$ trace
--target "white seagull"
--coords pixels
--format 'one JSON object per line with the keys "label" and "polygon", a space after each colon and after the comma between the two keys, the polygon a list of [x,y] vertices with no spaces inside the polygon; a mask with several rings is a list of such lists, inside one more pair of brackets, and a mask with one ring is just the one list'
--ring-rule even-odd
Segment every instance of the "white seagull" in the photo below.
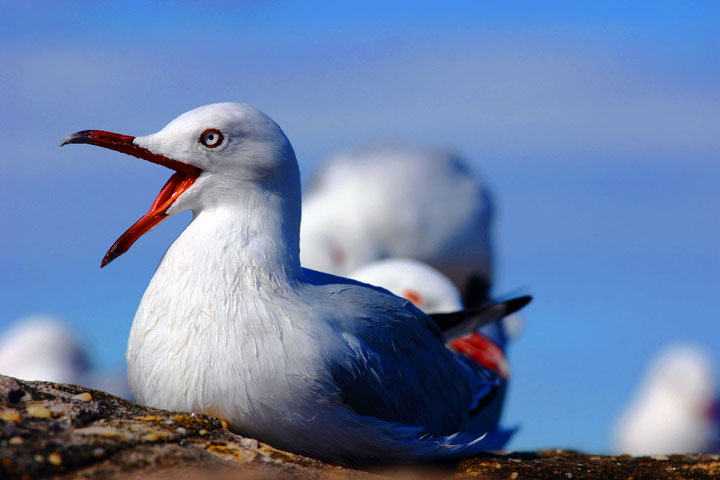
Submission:
{"label": "white seagull", "polygon": [[468,307],[487,302],[492,279],[492,255],[491,228],[493,213],[492,197],[483,180],[468,167],[463,158],[451,151],[387,143],[367,147],[332,157],[311,179],[303,200],[303,222],[301,226],[301,259],[304,266],[338,275],[348,275],[354,270],[373,261],[386,258],[411,258],[430,265],[449,277],[462,294]]}
{"label": "white seagull", "polygon": [[59,320],[52,316],[42,315],[33,315],[19,320],[0,337],[0,374],[6,375],[25,380],[35,380],[74,384],[102,390],[126,398],[130,397],[129,387],[123,373],[93,371],[87,349],[77,335]]}
{"label": "white seagull", "polygon": [[720,414],[714,369],[708,355],[696,347],[688,345],[678,345],[666,349],[653,363],[644,382],[636,396],[618,421],[615,430],[615,451],[634,455],[697,453],[720,452]]}
{"label": "white seagull", "polygon": [[464,309],[462,298],[459,291],[447,277],[431,266],[416,260],[404,258],[390,258],[369,263],[351,272],[347,277],[361,282],[387,289],[392,293],[408,300],[425,313],[445,313],[458,311]]}
{"label": "white seagull", "polygon": [[[87,143],[129,154],[176,170],[145,215],[117,240],[103,260],[103,266],[127,250],[137,238],[167,216],[190,209],[195,217],[166,252],[142,299],[132,325],[127,352],[128,374],[133,394],[140,403],[154,407],[212,414],[226,420],[232,429],[285,449],[324,459],[351,462],[424,460],[468,455],[504,445],[507,432],[470,430],[476,417],[486,415],[484,408],[498,387],[498,375],[447,349],[441,328],[457,330],[464,320],[461,312],[430,318],[407,301],[385,291],[348,279],[301,268],[299,245],[301,198],[299,169],[292,146],[278,125],[260,111],[244,104],[222,103],[200,107],[181,115],[157,133],[137,138],[93,129],[75,133],[61,143]],[[475,310],[497,318],[529,301],[524,298]]]}
{"label": "white seagull", "polygon": [[55,318],[43,315],[37,315],[19,319],[0,339],[0,374],[6,375],[26,380],[36,380],[75,384],[82,384],[86,374],[91,367],[86,350],[76,336]]}

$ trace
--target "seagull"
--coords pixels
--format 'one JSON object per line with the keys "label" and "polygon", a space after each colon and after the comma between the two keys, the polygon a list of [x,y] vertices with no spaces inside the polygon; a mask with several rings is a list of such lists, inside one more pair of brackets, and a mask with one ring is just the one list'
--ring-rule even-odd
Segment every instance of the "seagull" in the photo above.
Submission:
{"label": "seagull", "polygon": [[618,452],[637,455],[695,453],[720,453],[720,404],[712,364],[707,354],[697,347],[690,345],[675,345],[664,350],[651,366],[643,385],[618,422],[615,429],[615,448]]}
{"label": "seagull", "polygon": [[112,372],[100,372],[92,370],[87,349],[76,335],[57,318],[47,315],[33,315],[18,320],[0,339],[0,374],[6,375],[25,380],[35,380],[74,384],[102,390],[126,398],[131,398],[124,372],[121,376]]}
{"label": "seagull", "polygon": [[[243,103],[217,103],[196,108],[177,117],[157,133],[136,137],[98,130],[86,130],[70,135],[61,144],[91,144],[128,154],[175,170],[147,212],[114,243],[101,263],[103,267],[125,252],[144,233],[168,216],[191,209],[193,219],[167,250],[141,300],[131,328],[126,356],[131,390],[141,404],[166,409],[206,413],[224,419],[232,430],[287,450],[326,460],[350,463],[429,460],[470,455],[505,445],[507,431],[476,431],[469,429],[498,389],[499,375],[447,349],[442,329],[459,331],[464,314],[456,312],[434,318],[385,290],[345,278],[300,267],[301,188],[298,164],[291,144],[279,126],[265,114]],[[525,297],[470,310],[468,324],[474,329],[478,315],[489,322],[530,301]]]}
{"label": "seagull", "polygon": [[351,272],[347,277],[355,280],[384,288],[394,294],[410,301],[425,313],[445,313],[459,311],[465,308],[459,291],[447,277],[434,268],[422,262],[407,258],[388,258],[369,263]]}
{"label": "seagull", "polygon": [[301,259],[304,266],[338,275],[345,275],[370,262],[386,258],[411,258],[430,265],[446,275],[462,293],[467,306],[478,306],[488,301],[492,280],[492,262],[491,227],[493,216],[493,203],[491,194],[483,179],[472,171],[461,156],[448,150],[416,147],[397,143],[380,143],[331,157],[311,179],[303,200],[303,221],[301,227]]}
{"label": "seagull", "polygon": [[90,368],[90,362],[86,351],[79,340],[59,321],[53,317],[42,315],[35,315],[18,320],[0,339],[0,373],[25,380],[38,380],[62,383],[81,384],[86,373]]}

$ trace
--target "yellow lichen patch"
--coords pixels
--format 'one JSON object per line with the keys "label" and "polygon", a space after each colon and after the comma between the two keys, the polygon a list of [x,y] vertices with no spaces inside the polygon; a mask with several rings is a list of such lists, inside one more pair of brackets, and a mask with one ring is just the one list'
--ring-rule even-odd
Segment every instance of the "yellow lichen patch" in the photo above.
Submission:
{"label": "yellow lichen patch", "polygon": [[705,472],[710,475],[716,475],[720,474],[720,463],[713,462],[711,463],[700,463],[692,465],[684,466],[683,469],[686,470],[701,470]]}
{"label": "yellow lichen patch", "polygon": [[31,405],[26,408],[27,414],[32,417],[37,418],[51,418],[51,412],[48,408],[43,405]]}
{"label": "yellow lichen patch", "polygon": [[196,430],[204,428],[215,428],[212,421],[206,418],[197,416],[184,415],[175,415],[170,418],[174,423],[189,430]]}
{"label": "yellow lichen patch", "polygon": [[268,445],[264,444],[258,444],[257,447],[258,451],[264,454],[268,457],[273,460],[290,463],[295,463],[300,460],[302,461],[303,457],[296,455],[292,453],[276,449]]}
{"label": "yellow lichen patch", "polygon": [[59,453],[55,452],[54,452],[49,455],[48,456],[48,462],[54,465],[58,466],[62,464],[62,457]]}
{"label": "yellow lichen patch", "polygon": [[166,440],[170,437],[168,433],[164,431],[151,428],[149,426],[140,424],[132,424],[128,426],[132,432],[136,432],[142,434],[139,440],[146,442],[156,442],[162,440]]}
{"label": "yellow lichen patch", "polygon": [[168,435],[163,432],[151,431],[141,436],[140,440],[144,442],[155,442],[163,440],[163,441],[168,439]]}
{"label": "yellow lichen patch", "polygon": [[229,458],[241,463],[252,461],[255,458],[256,454],[243,449],[231,444],[212,444],[207,447],[208,451],[214,454],[225,458]]}
{"label": "yellow lichen patch", "polygon": [[174,422],[181,423],[185,423],[189,421],[195,421],[200,420],[186,415],[181,415],[183,414],[180,415],[175,415],[170,419],[174,421]]}
{"label": "yellow lichen patch", "polygon": [[19,422],[21,421],[21,417],[18,411],[11,409],[7,409],[0,412],[0,419],[7,422]]}
{"label": "yellow lichen patch", "polygon": [[135,417],[135,420],[143,422],[158,422],[161,420],[159,416],[155,415],[143,415],[145,416],[141,416]]}
{"label": "yellow lichen patch", "polygon": [[95,435],[107,437],[116,437],[127,438],[127,435],[122,431],[115,428],[102,426],[90,426],[88,427],[82,428],[75,430],[75,433],[81,435]]}
{"label": "yellow lichen patch", "polygon": [[92,394],[88,392],[84,392],[84,393],[77,394],[72,396],[71,399],[79,401],[88,402],[92,401],[93,399]]}

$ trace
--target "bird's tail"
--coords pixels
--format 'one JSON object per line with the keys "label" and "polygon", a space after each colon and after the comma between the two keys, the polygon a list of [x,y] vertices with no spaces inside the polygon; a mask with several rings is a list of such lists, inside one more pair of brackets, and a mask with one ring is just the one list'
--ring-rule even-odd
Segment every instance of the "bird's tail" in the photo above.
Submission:
{"label": "bird's tail", "polygon": [[532,296],[521,296],[506,300],[498,301],[491,301],[482,306],[472,308],[460,311],[447,313],[434,313],[429,315],[444,334],[450,340],[477,330],[484,326],[493,324],[525,307],[532,300]]}

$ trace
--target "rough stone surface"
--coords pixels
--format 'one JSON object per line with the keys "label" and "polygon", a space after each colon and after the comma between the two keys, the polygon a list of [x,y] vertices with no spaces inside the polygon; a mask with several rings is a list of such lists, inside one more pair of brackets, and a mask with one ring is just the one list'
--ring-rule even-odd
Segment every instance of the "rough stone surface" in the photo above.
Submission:
{"label": "rough stone surface", "polygon": [[457,462],[409,467],[376,467],[366,470],[349,469],[281,451],[253,440],[230,433],[218,418],[152,409],[97,391],[75,386],[42,382],[25,382],[0,375],[0,478],[160,479],[164,478],[197,479],[221,478],[225,479],[270,478],[323,479],[419,478],[556,479],[599,478],[603,479],[716,478],[720,475],[720,455],[679,455],[632,458],[628,456],[607,457],[560,450],[549,450],[530,453],[490,454]]}

